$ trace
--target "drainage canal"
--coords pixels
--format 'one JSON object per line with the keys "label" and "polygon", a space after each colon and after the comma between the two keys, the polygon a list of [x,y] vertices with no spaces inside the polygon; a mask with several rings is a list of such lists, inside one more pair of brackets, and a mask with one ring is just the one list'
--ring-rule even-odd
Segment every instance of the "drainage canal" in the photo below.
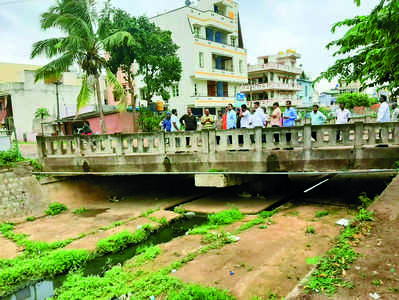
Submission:
{"label": "drainage canal", "polygon": [[[136,254],[138,248],[147,245],[157,245],[166,243],[178,237],[182,236],[189,230],[196,226],[204,224],[208,218],[196,216],[191,218],[186,217],[173,221],[167,226],[160,229],[154,233],[145,241],[118,253],[109,255],[102,256],[90,261],[85,265],[81,267],[81,270],[85,276],[94,275],[102,276],[109,269],[119,264],[123,265],[127,261],[133,258]],[[54,295],[57,288],[61,287],[66,278],[66,274],[55,277],[50,280],[45,280],[40,282],[30,283],[25,283],[22,289],[12,295],[4,297],[0,297],[1,300],[44,300],[50,298]]]}

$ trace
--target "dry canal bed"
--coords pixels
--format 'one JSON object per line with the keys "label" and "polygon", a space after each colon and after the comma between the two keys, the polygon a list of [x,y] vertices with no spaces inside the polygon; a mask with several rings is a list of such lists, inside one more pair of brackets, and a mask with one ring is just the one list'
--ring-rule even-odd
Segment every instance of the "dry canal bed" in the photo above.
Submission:
{"label": "dry canal bed", "polygon": [[[222,289],[237,299],[266,299],[270,296],[285,296],[315,267],[311,262],[314,258],[323,256],[331,247],[330,243],[343,229],[335,223],[342,218],[352,219],[356,213],[357,198],[364,191],[371,197],[381,193],[392,177],[388,176],[362,177],[333,177],[320,186],[305,194],[301,193],[324,179],[310,177],[306,180],[293,178],[289,185],[285,180],[279,196],[274,189],[270,195],[261,196],[256,192],[250,197],[244,187],[213,191],[194,189],[178,199],[171,191],[160,196],[146,195],[122,198],[116,203],[96,203],[81,215],[65,212],[57,216],[41,218],[33,222],[21,222],[11,231],[22,239],[22,246],[0,236],[0,257],[5,259],[25,255],[30,241],[52,243],[59,241],[67,241],[60,249],[48,250],[50,254],[59,251],[85,251],[88,258],[79,264],[83,273],[70,277],[64,275],[77,268],[68,268],[56,274],[54,279],[43,281],[48,275],[38,276],[2,285],[10,291],[20,285],[18,293],[3,299],[47,299],[55,294],[58,299],[116,299],[124,294],[131,294],[131,299],[165,299],[175,299],[169,293],[172,289],[182,293],[196,291],[200,288],[191,284],[217,288],[211,293],[218,293]],[[242,211],[244,217],[222,224],[230,216],[222,214],[227,210],[236,211],[235,206]],[[186,211],[194,211],[202,214],[219,212],[215,220],[195,217]],[[14,268],[3,259],[0,263],[0,288],[2,270]],[[266,213],[256,215],[263,210],[269,211],[277,204],[281,205],[273,216]],[[124,285],[103,290],[110,282],[121,281]],[[138,289],[139,284],[145,284],[145,291]],[[164,209],[177,207],[174,212]],[[98,288],[93,287],[95,281],[100,284]],[[29,279],[33,279],[35,283],[29,284]],[[82,295],[81,286],[86,286]],[[86,277],[93,274],[100,277]],[[210,295],[208,289],[204,295]]]}

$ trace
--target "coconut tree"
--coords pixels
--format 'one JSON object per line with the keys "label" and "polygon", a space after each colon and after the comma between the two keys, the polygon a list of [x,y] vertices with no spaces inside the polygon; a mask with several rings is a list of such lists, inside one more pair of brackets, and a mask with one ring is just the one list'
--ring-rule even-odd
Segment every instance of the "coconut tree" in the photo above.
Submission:
{"label": "coconut tree", "polygon": [[[107,35],[106,30],[107,26],[97,11],[94,0],[57,0],[55,5],[49,8],[46,12],[41,15],[41,28],[44,30],[56,29],[62,32],[64,36],[46,39],[35,43],[31,54],[32,59],[43,54],[53,60],[36,71],[35,78],[36,81],[43,79],[57,77],[60,73],[67,72],[71,66],[78,65],[83,72],[82,83],[81,89],[77,99],[77,112],[89,102],[91,96],[95,91],[97,98],[97,103],[100,119],[102,133],[106,132],[104,118],[100,84],[100,77],[107,64],[103,44],[104,39]],[[119,94],[124,93],[123,88],[118,84],[117,80],[112,80],[112,74],[107,74],[107,78],[111,79],[114,88]],[[101,14],[106,14],[109,9],[109,3],[107,2]]]}
{"label": "coconut tree", "polygon": [[42,136],[44,136],[43,126],[43,122],[44,118],[46,118],[50,116],[49,112],[47,108],[39,108],[35,111],[34,116],[35,119],[40,119],[41,121],[41,126]]}

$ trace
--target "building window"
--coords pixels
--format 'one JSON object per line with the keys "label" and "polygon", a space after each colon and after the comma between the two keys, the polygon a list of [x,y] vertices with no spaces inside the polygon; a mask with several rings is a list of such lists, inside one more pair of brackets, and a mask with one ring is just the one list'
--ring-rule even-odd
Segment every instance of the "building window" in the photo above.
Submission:
{"label": "building window", "polygon": [[194,26],[194,35],[196,38],[200,38],[201,34],[201,28],[198,26]]}
{"label": "building window", "polygon": [[173,85],[172,88],[172,93],[173,97],[179,97],[179,85],[177,84],[175,85]]}
{"label": "building window", "polygon": [[217,93],[216,86],[216,82],[214,81],[209,81],[207,82],[208,96],[211,97],[216,97]]}
{"label": "building window", "polygon": [[231,46],[236,47],[236,36],[232,36],[230,37],[231,41]]}
{"label": "building window", "polygon": [[209,41],[214,41],[214,30],[210,28],[206,28],[206,39]]}
{"label": "building window", "polygon": [[238,92],[237,94],[237,88],[235,85],[234,90],[234,97],[237,97]]}
{"label": "building window", "polygon": [[243,73],[243,62],[241,59],[239,62],[239,72],[242,73]]}
{"label": "building window", "polygon": [[194,95],[197,96],[198,96],[198,91],[197,84],[194,84]]}
{"label": "building window", "polygon": [[200,68],[204,68],[204,54],[205,53],[201,52],[199,54],[199,62]]}

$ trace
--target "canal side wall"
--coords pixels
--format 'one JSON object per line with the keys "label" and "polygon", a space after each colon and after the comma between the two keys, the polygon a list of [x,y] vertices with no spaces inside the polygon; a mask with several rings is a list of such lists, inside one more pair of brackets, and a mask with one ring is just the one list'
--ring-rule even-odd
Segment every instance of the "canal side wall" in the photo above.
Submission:
{"label": "canal side wall", "polygon": [[43,197],[41,187],[35,176],[32,175],[32,170],[29,166],[22,164],[14,168],[0,170],[0,222],[20,217],[33,215],[42,214],[48,205],[49,201]]}

